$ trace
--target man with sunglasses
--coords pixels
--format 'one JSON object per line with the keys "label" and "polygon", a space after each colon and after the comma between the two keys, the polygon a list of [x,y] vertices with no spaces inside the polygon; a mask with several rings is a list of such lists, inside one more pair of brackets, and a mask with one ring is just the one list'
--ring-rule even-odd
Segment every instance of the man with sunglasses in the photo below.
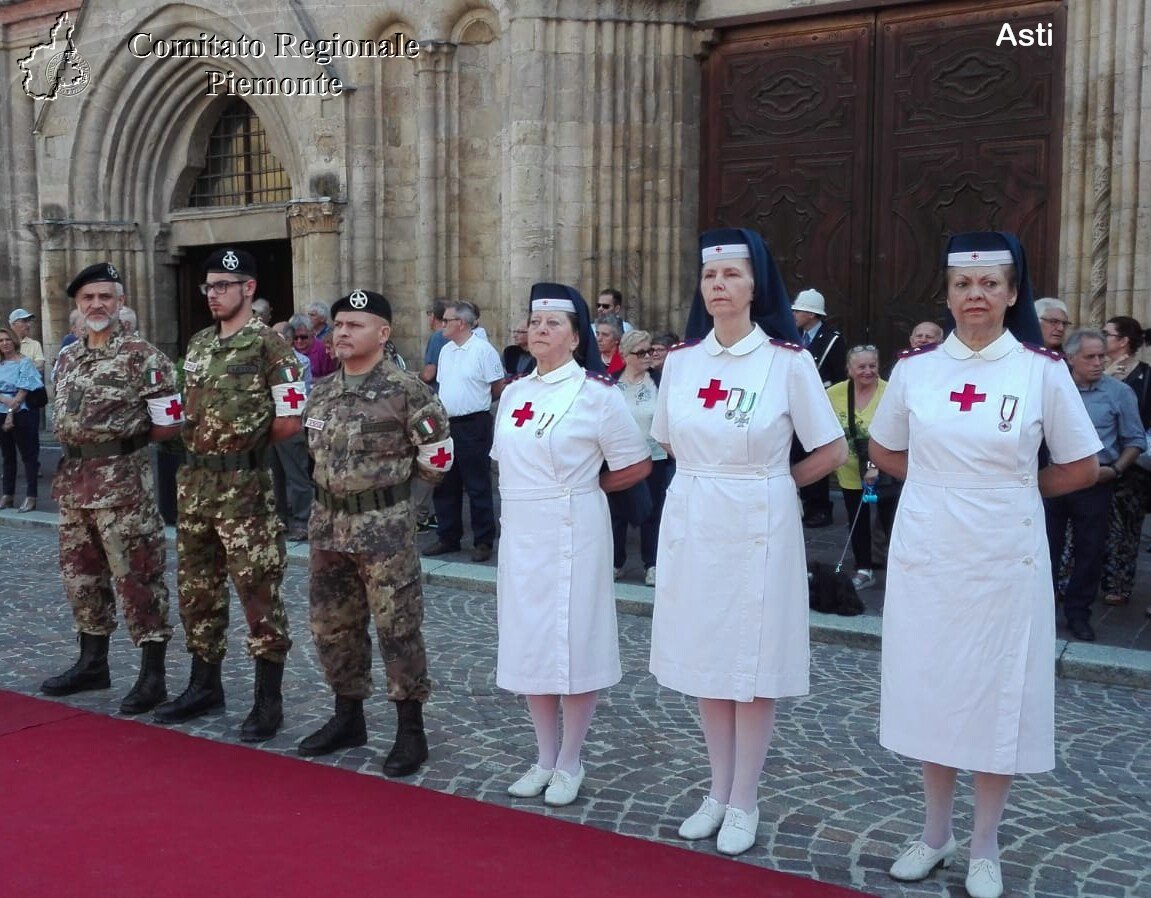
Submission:
{"label": "man with sunglasses", "polygon": [[252,315],[257,270],[254,258],[242,249],[226,248],[214,252],[205,263],[202,290],[215,324],[192,337],[183,364],[186,425],[183,434],[189,457],[178,473],[178,581],[180,613],[193,663],[189,684],[179,697],[156,708],[155,719],[162,723],[182,722],[225,707],[220,668],[227,649],[228,597],[226,577],[230,574],[249,624],[247,648],[256,661],[255,702],[239,733],[242,741],[261,741],[275,735],[282,721],[281,682],[286,655],[291,644],[280,588],[286,561],[282,525],[276,515],[271,478],[263,459],[268,445],[291,437],[300,431],[306,388],[293,352],[275,332]]}
{"label": "man with sunglasses", "polygon": [[624,320],[622,309],[622,293],[616,288],[604,288],[597,297],[594,317],[598,319],[608,315],[614,316],[620,320],[624,335],[634,328],[628,321]]}

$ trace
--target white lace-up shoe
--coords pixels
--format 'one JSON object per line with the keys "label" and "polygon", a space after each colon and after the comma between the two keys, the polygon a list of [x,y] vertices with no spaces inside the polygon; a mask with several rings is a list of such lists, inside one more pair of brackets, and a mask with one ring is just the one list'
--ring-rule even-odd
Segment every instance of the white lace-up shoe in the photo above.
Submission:
{"label": "white lace-up shoe", "polygon": [[901,881],[917,881],[927,878],[936,867],[951,867],[957,848],[953,835],[948,840],[945,845],[938,849],[933,849],[921,840],[912,841],[890,868],[889,875],[894,879]]}
{"label": "white lace-up shoe", "polygon": [[687,840],[695,840],[708,838],[716,834],[724,822],[726,807],[707,795],[697,811],[683,822],[678,831],[680,837]]}

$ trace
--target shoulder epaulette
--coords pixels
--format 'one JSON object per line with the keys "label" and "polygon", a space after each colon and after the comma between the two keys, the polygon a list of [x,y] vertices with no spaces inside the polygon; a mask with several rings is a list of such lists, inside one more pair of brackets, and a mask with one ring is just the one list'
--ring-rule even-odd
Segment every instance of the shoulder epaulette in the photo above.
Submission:
{"label": "shoulder epaulette", "polygon": [[919,347],[905,349],[897,354],[897,358],[901,360],[918,356],[938,349],[941,344],[937,343],[930,343]]}
{"label": "shoulder epaulette", "polygon": [[584,370],[587,379],[596,381],[608,386],[616,387],[616,381],[607,375],[596,372]]}
{"label": "shoulder epaulette", "polygon": [[690,339],[692,340],[687,340],[674,344],[668,348],[668,353],[684,348],[694,346],[700,343],[700,339]]}
{"label": "shoulder epaulette", "polygon": [[1064,361],[1064,355],[1057,350],[1048,349],[1047,347],[1032,343],[1022,341],[1021,345],[1025,348],[1037,354],[1044,356],[1053,361]]}
{"label": "shoulder epaulette", "polygon": [[768,342],[772,345],[798,352],[803,351],[804,347],[800,344],[776,338],[769,338]]}

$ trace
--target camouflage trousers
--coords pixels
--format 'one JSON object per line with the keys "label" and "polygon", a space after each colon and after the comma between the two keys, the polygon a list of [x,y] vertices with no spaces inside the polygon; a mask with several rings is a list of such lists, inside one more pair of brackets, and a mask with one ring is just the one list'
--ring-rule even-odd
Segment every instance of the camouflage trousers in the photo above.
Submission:
{"label": "camouflage trousers", "polygon": [[421,631],[423,606],[419,561],[412,546],[393,553],[345,553],[312,547],[310,553],[310,624],[318,655],[328,683],[338,696],[366,699],[372,691],[369,615],[374,618],[385,667],[389,701],[412,699],[426,701],[430,693],[425,647]]}
{"label": "camouflage trousers", "polygon": [[234,518],[213,518],[180,514],[177,530],[179,607],[189,651],[210,663],[218,663],[226,655],[229,608],[227,577],[231,577],[245,614],[249,629],[246,647],[252,656],[283,664],[290,646],[287,615],[279,592],[286,564],[286,552],[282,526],[274,515]]}
{"label": "camouflage trousers", "polygon": [[61,506],[59,510],[59,555],[64,587],[71,606],[76,630],[93,635],[109,635],[116,629],[115,607],[118,596],[131,639],[135,645],[148,641],[168,642],[173,631],[168,622],[169,593],[164,580],[166,553],[163,525],[153,501],[142,501],[139,505],[101,509],[81,509]]}

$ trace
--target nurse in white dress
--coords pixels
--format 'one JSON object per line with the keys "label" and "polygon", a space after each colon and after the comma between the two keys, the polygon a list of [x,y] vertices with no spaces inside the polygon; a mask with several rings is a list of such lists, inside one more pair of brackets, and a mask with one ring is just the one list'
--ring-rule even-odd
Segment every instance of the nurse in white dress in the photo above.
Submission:
{"label": "nurse in white dress", "polygon": [[[1095,483],[1099,442],[1062,357],[1043,348],[1022,250],[1012,234],[985,232],[953,236],[947,253],[947,301],[956,329],[943,343],[904,352],[871,424],[870,457],[881,470],[905,481],[891,538],[883,619],[880,742],[889,749],[922,762],[926,812],[923,832],[892,865],[891,877],[904,881],[922,880],[938,866],[950,866],[957,849],[952,830],[953,795],[958,768],[974,770],[974,822],[966,887],[972,898],[995,898],[1003,892],[997,834],[1013,775],[1051,770],[1054,765],[1054,602],[1042,498],[1073,491]],[[1038,471],[1038,450],[1045,439],[1052,463]]]}
{"label": "nurse in white dress", "polygon": [[595,710],[598,690],[617,684],[621,677],[613,584],[611,526],[605,493],[625,489],[645,478],[652,468],[647,443],[610,378],[594,372],[602,368],[585,303],[578,291],[563,285],[542,283],[532,286],[528,344],[537,367],[505,388],[497,413],[492,458],[499,461],[502,527],[497,582],[498,628],[497,685],[525,695],[537,738],[538,757],[534,765],[507,790],[516,798],[543,795],[547,805],[560,806],[574,802],[584,777],[580,753]]}
{"label": "nurse in white dress", "polygon": [[[848,457],[844,432],[832,410],[811,355],[801,348],[784,285],[758,233],[728,228],[705,233],[700,240],[703,266],[686,335],[704,337],[667,354],[651,434],[676,457],[676,472],[666,496],[660,530],[650,668],[661,685],[697,697],[712,776],[709,794],[678,831],[685,840],[715,836],[719,852],[735,856],[754,845],[758,820],[758,784],[774,728],[775,698],[808,693],[808,593],[803,535],[796,488],[823,478]],[[792,467],[788,459],[794,434],[811,454]]]}

